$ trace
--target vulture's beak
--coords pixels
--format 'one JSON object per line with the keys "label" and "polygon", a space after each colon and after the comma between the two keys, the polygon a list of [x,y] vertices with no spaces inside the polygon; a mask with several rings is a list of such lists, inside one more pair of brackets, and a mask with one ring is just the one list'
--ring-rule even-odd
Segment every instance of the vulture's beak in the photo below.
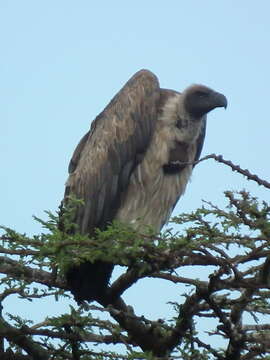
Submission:
{"label": "vulture's beak", "polygon": [[227,99],[223,94],[216,92],[213,95],[216,108],[217,107],[224,107],[226,109],[227,107],[227,103],[228,105]]}

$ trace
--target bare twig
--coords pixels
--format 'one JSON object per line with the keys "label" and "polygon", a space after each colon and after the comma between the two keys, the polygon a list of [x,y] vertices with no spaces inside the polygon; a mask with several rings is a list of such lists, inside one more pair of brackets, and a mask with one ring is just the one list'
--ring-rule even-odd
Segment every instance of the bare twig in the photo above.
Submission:
{"label": "bare twig", "polygon": [[250,180],[252,180],[258,183],[258,185],[261,185],[269,189],[270,189],[270,183],[260,178],[256,175],[251,173],[247,169],[243,169],[238,165],[233,164],[231,161],[223,159],[223,155],[210,154],[198,160],[199,161],[188,163],[190,162],[183,163],[183,165],[195,165],[201,162],[209,159],[213,159],[220,163],[222,163],[230,167],[232,170],[237,172],[245,176]]}

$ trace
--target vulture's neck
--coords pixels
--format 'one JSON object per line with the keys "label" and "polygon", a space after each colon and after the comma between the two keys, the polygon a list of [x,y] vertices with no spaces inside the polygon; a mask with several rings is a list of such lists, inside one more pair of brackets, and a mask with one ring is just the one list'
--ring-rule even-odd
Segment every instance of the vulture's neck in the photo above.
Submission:
{"label": "vulture's neck", "polygon": [[175,94],[168,98],[164,105],[163,110],[159,118],[160,124],[161,126],[172,127],[174,131],[175,135],[175,140],[182,143],[189,144],[194,143],[197,139],[200,133],[202,126],[202,118],[194,118],[191,114],[186,111],[184,104],[184,94]]}

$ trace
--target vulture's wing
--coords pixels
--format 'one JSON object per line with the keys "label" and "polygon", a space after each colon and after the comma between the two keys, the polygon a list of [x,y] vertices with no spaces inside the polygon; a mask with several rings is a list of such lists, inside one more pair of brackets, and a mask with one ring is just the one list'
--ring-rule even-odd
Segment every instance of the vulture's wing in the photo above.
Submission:
{"label": "vulture's wing", "polygon": [[89,137],[90,133],[91,130],[89,130],[82,138],[75,149],[69,164],[68,169],[69,174],[73,173],[75,171],[79,161],[81,153]]}
{"label": "vulture's wing", "polygon": [[157,102],[159,98],[159,83],[155,75],[148,71],[142,70],[133,76],[113,99],[105,109],[93,122],[90,130],[82,139],[75,150],[69,166],[70,174],[66,185],[65,198],[71,194],[84,200],[84,205],[77,210],[75,222],[79,225],[80,233],[91,233],[95,227],[102,228],[113,219],[129,181],[131,173],[142,157],[151,139],[157,116]]}

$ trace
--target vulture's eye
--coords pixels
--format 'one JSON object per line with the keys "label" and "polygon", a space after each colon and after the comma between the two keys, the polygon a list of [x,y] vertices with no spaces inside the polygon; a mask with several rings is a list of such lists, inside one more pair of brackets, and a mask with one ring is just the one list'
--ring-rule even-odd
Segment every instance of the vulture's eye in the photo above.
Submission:
{"label": "vulture's eye", "polygon": [[201,97],[205,97],[209,94],[207,92],[201,91],[197,91],[196,94],[197,96],[203,98]]}

